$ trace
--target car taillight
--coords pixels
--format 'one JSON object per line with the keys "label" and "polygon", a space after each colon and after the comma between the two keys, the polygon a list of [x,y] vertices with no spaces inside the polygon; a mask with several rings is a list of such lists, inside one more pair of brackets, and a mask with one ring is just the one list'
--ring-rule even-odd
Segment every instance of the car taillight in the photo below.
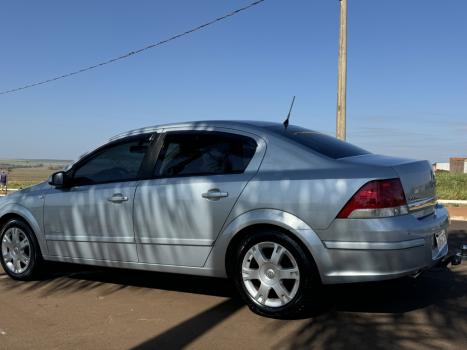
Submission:
{"label": "car taillight", "polygon": [[408,213],[407,203],[401,183],[399,178],[393,179],[370,181],[358,190],[339,213],[336,218],[370,218],[387,217],[403,215]]}

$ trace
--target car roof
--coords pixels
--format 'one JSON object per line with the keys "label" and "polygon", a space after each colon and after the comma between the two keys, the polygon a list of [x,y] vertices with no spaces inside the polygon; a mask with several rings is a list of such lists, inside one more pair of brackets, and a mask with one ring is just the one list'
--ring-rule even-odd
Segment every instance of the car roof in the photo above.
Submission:
{"label": "car roof", "polygon": [[161,129],[167,129],[181,127],[191,127],[194,129],[199,128],[220,127],[233,129],[237,129],[243,131],[248,131],[262,135],[267,132],[267,128],[280,127],[283,123],[277,123],[262,121],[238,120],[206,120],[202,121],[197,121],[163,124],[140,128],[117,134],[109,139],[90,150],[82,154],[74,161],[67,166],[68,169],[84,157],[95,150],[106,145],[111,142],[117,141],[124,138],[132,136],[137,136],[139,135],[153,133]]}
{"label": "car roof", "polygon": [[198,128],[221,127],[244,130],[245,131],[255,131],[264,132],[268,128],[281,126],[283,124],[279,123],[261,121],[239,120],[206,120],[202,121],[196,121],[164,124],[141,128],[132,130],[118,134],[110,138],[109,141],[113,141],[130,136],[135,136],[148,133],[151,133],[161,129],[166,129],[182,127],[186,127],[195,129]]}

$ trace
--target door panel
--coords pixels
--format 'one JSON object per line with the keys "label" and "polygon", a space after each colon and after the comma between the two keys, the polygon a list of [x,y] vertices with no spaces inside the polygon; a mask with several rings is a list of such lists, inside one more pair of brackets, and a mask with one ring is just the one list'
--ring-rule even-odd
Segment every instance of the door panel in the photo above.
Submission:
{"label": "door panel", "polygon": [[133,262],[138,261],[133,225],[133,203],[137,182],[140,178],[142,170],[147,163],[154,139],[151,134],[142,134],[118,139],[103,146],[86,156],[65,173],[67,188],[53,189],[45,196],[44,217],[44,232],[50,254],[56,256],[78,258]]}
{"label": "door panel", "polygon": [[138,253],[140,262],[165,265],[167,265],[197,267],[202,267],[204,264],[208,255],[211,250],[211,246],[202,246],[180,245],[140,244],[138,247]]}
{"label": "door panel", "polygon": [[112,243],[96,242],[81,242],[71,241],[49,240],[47,243],[47,248],[50,256],[67,257],[94,260],[103,260],[117,262],[137,262],[138,260],[135,244]]}
{"label": "door panel", "polygon": [[[212,245],[237,199],[247,182],[247,175],[241,174],[221,175],[202,177],[191,177],[151,180],[142,181],[138,187],[135,198],[135,230],[137,241],[139,245],[140,261],[149,263],[170,264],[190,266],[202,266]],[[203,194],[215,189],[228,193],[226,197],[215,199],[204,198]],[[155,244],[162,246],[167,253],[161,254],[150,246]]]}
{"label": "door panel", "polygon": [[[44,230],[50,255],[92,259],[107,259],[119,261],[138,261],[137,257],[133,227],[132,209],[135,190],[137,182],[130,182],[102,184],[74,187],[68,190],[55,189],[46,195],[44,211]],[[116,195],[120,195],[127,200],[110,201]]]}
{"label": "door panel", "polygon": [[135,234],[140,262],[171,265],[200,267],[204,265],[215,241],[236,201],[248,182],[256,173],[265,151],[265,144],[260,140],[240,134],[212,131],[168,132],[161,149],[153,175],[158,178],[141,181],[136,191],[134,209]]}

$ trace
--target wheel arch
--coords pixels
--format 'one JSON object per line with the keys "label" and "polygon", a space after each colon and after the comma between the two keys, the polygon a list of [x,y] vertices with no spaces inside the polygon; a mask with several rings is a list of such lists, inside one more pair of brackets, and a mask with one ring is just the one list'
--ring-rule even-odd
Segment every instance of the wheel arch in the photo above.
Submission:
{"label": "wheel arch", "polygon": [[320,260],[320,256],[325,248],[318,236],[307,224],[297,217],[290,213],[274,209],[258,209],[241,214],[231,221],[218,237],[209,257],[206,265],[218,269],[222,266],[222,275],[229,276],[230,270],[230,265],[233,260],[233,253],[237,244],[248,234],[254,234],[255,229],[262,228],[273,228],[281,231],[297,242],[309,257],[316,267],[321,277]]}
{"label": "wheel arch", "polygon": [[43,257],[47,251],[46,249],[46,245],[39,222],[36,219],[32,213],[31,213],[25,208],[19,205],[10,205],[6,208],[2,208],[0,212],[0,231],[7,222],[13,219],[17,219],[23,221],[31,230],[39,246],[40,252]]}

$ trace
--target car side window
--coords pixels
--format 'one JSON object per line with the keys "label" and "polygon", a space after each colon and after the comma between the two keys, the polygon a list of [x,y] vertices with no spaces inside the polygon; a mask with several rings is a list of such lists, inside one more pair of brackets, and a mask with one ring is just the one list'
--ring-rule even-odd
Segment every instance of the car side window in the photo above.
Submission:
{"label": "car side window", "polygon": [[220,132],[173,132],[166,135],[165,140],[157,161],[154,172],[154,177],[158,178],[165,177],[208,175],[233,174],[243,173],[255,153],[257,145],[256,141],[249,137],[235,134]]}
{"label": "car side window", "polygon": [[150,142],[149,137],[145,137],[122,142],[105,148],[101,151],[97,151],[96,155],[81,165],[74,171],[73,178],[74,185],[83,185],[113,182],[129,181],[138,179],[139,171]]}

